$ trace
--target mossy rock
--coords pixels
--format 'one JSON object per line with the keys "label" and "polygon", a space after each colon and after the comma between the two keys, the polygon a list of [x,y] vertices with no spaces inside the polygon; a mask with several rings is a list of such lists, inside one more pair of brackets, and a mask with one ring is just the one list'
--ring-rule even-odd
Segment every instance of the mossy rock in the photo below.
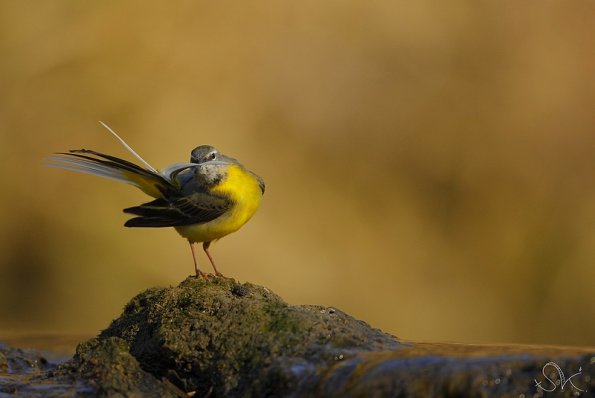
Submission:
{"label": "mossy rock", "polygon": [[176,287],[148,289],[131,300],[121,316],[95,338],[79,345],[75,357],[58,368],[32,353],[0,346],[0,394],[17,394],[22,397],[268,397],[500,397],[541,396],[551,393],[563,397],[590,397],[595,395],[595,350],[591,348],[423,343],[405,343],[333,308],[314,306],[290,306],[266,288],[222,278],[197,279],[189,278]]}
{"label": "mossy rock", "polygon": [[266,288],[248,283],[240,284],[231,279],[217,278],[202,279],[188,278],[177,287],[148,289],[131,300],[126,306],[122,315],[96,338],[79,346],[74,359],[62,368],[63,373],[76,374],[92,381],[99,391],[108,395],[137,393],[141,395],[174,396],[193,393],[197,396],[283,396],[315,385],[319,374],[337,361],[349,358],[359,352],[393,350],[401,345],[396,337],[384,333],[336,309],[317,306],[291,306]]}

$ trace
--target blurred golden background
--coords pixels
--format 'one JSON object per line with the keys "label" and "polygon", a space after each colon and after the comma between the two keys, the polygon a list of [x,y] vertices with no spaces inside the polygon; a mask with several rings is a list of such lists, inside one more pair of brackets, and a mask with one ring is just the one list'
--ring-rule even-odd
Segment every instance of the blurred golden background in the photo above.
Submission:
{"label": "blurred golden background", "polygon": [[[403,2],[359,1],[301,2],[82,2],[78,1],[32,2],[4,1],[0,3],[0,154],[2,226],[0,230],[0,331],[47,331],[94,334],[109,323],[133,295],[150,286],[176,284],[194,271],[188,244],[171,229],[125,229],[122,209],[149,200],[139,191],[123,184],[42,166],[50,153],[84,147],[135,160],[97,123],[104,120],[155,168],[188,159],[191,148],[207,143],[238,159],[267,181],[263,207],[243,229],[213,245],[212,251],[223,274],[269,287],[291,303],[334,306],[404,339],[489,343],[503,342],[595,345],[595,5],[592,1],[494,2]],[[211,271],[202,251],[198,260]]]}

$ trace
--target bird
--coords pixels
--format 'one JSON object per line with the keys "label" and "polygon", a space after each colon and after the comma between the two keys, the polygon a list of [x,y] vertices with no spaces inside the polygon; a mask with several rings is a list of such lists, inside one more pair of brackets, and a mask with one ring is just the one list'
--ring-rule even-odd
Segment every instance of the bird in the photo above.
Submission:
{"label": "bird", "polygon": [[124,225],[133,228],[150,228],[173,227],[190,245],[194,266],[195,276],[205,278],[210,275],[200,270],[194,249],[194,243],[201,243],[217,277],[225,277],[217,268],[209,249],[211,243],[241,228],[255,213],[261,204],[265,188],[264,180],[235,159],[225,155],[211,145],[200,145],[191,151],[190,161],[172,164],[159,171],[154,168],[141,157],[112,129],[106,123],[100,122],[125,148],[141,162],[142,166],[114,156],[87,149],[79,149],[56,153],[49,158],[48,166],[89,174],[133,185],[151,197],[152,201],[123,209],[125,213],[133,215]]}

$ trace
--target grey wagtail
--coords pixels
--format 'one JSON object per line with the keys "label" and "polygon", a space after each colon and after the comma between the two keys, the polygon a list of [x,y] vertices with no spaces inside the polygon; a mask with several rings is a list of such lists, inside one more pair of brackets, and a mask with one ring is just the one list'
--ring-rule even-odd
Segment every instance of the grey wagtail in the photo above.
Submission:
{"label": "grey wagtail", "polygon": [[141,205],[127,208],[123,212],[136,215],[124,224],[128,227],[174,227],[179,234],[188,240],[192,252],[196,276],[207,276],[198,267],[193,245],[197,242],[203,242],[203,249],[208,257],[217,276],[223,276],[217,269],[209,250],[210,243],[240,229],[254,214],[260,205],[265,189],[264,181],[254,173],[248,170],[236,160],[221,153],[214,147],[206,145],[199,146],[192,150],[189,163],[177,163],[158,171],[141,158],[133,149],[108,126],[100,122],[129,151],[146,167],[144,167],[116,157],[87,149],[71,150],[66,153],[58,153],[51,157],[49,166],[90,174],[134,185],[155,200]]}

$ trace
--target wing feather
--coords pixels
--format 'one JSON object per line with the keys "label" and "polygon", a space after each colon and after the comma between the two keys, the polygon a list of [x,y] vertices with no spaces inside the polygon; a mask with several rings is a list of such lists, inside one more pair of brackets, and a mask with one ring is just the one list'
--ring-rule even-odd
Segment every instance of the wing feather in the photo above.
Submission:
{"label": "wing feather", "polygon": [[231,207],[232,203],[229,199],[201,192],[197,192],[190,195],[176,198],[177,199],[157,199],[139,206],[131,207],[123,210],[127,213],[139,216],[126,221],[125,226],[130,227],[166,227],[205,223],[213,220],[219,217],[227,211]]}

